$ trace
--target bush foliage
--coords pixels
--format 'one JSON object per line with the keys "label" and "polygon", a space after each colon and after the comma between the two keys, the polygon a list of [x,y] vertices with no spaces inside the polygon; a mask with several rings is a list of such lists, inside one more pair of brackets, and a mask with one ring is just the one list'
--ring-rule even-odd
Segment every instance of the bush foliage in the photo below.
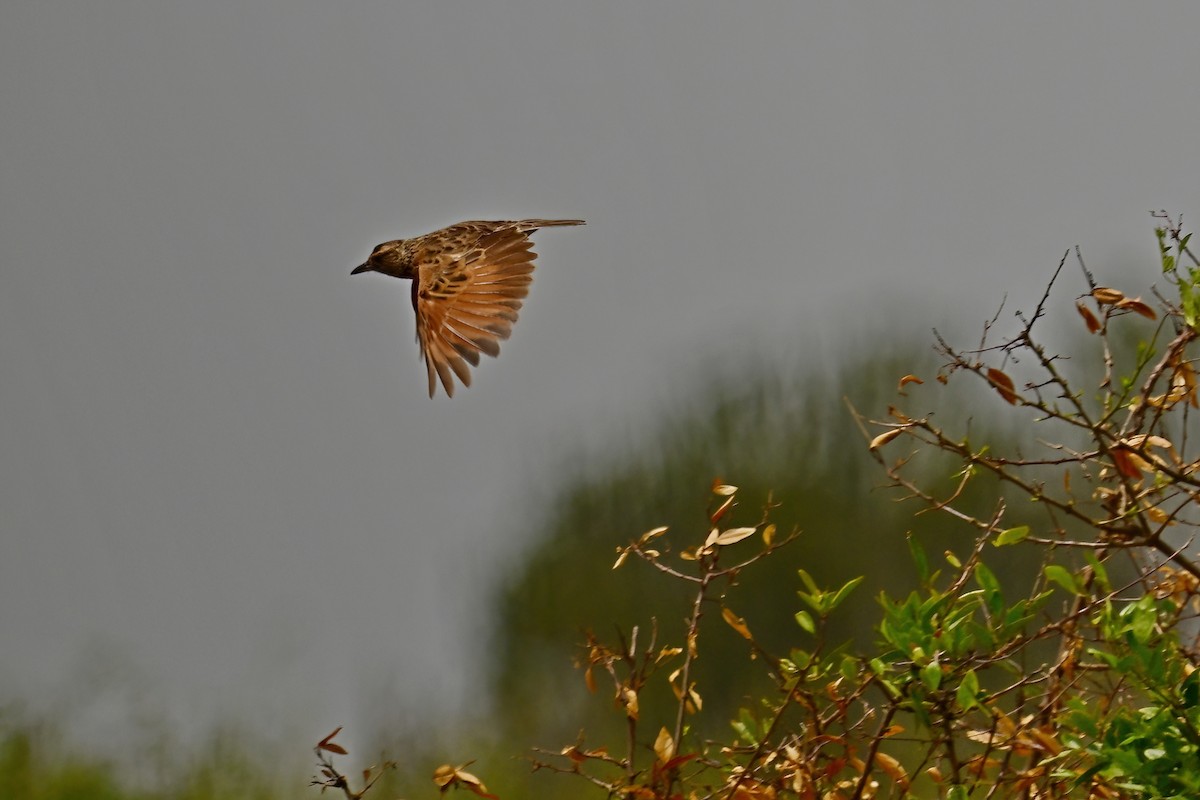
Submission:
{"label": "bush foliage", "polygon": [[[897,399],[878,420],[851,408],[864,444],[887,484],[915,518],[936,518],[959,538],[942,553],[930,552],[922,535],[908,536],[911,586],[877,593],[871,641],[859,641],[836,622],[838,609],[864,587],[861,576],[827,586],[801,568],[790,581],[759,581],[756,576],[806,536],[797,528],[778,525],[776,503],[743,504],[743,491],[718,479],[711,485],[704,526],[656,526],[619,549],[613,581],[637,565],[685,593],[683,618],[644,607],[641,621],[606,635],[588,634],[579,663],[584,684],[621,724],[598,737],[588,732],[532,756],[534,770],[565,774],[599,795],[642,798],[1031,798],[1159,798],[1200,796],[1200,681],[1194,615],[1200,608],[1200,570],[1192,550],[1200,493],[1193,415],[1198,403],[1193,353],[1200,317],[1200,265],[1179,222],[1156,214],[1163,285],[1147,301],[1096,281],[1079,255],[1063,258],[1035,308],[1015,315],[1014,331],[1002,335],[999,313],[985,324],[979,344],[966,350],[936,337],[942,365],[933,375],[897,374]],[[715,703],[700,670],[708,641],[723,630],[742,642],[742,661]],[[1053,351],[1042,336],[1050,318],[1078,314],[1091,342],[1068,355]],[[750,590],[787,614],[792,633],[771,632],[738,604]],[[917,410],[933,394],[951,392],[972,410],[962,427]],[[319,748],[322,785],[358,797],[325,741]],[[437,785],[493,796],[466,767],[440,767]],[[979,435],[980,424],[1009,413],[1029,435],[1008,440]],[[1051,300],[1073,259],[1082,277],[1072,307]],[[997,560],[1016,550],[1029,569],[996,569]]]}

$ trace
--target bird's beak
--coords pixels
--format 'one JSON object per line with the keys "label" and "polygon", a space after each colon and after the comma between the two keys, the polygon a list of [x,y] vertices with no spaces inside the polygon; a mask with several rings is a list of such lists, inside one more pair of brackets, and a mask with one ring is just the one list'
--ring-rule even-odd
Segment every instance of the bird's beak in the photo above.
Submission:
{"label": "bird's beak", "polygon": [[363,263],[352,270],[351,274],[353,275],[372,270],[368,263]]}

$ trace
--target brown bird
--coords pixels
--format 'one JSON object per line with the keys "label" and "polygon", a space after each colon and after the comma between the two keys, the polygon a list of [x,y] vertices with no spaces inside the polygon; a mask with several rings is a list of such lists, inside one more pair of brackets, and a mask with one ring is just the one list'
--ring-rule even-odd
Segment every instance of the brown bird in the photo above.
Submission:
{"label": "brown bird", "polygon": [[367,261],[352,270],[352,274],[373,271],[412,281],[412,301],[416,314],[417,339],[426,362],[431,398],[439,378],[448,396],[454,396],[454,375],[467,387],[472,380],[468,365],[478,366],[480,352],[493,357],[499,354],[499,341],[508,338],[530,286],[535,257],[529,235],[540,227],[583,225],[583,220],[530,219],[514,221],[465,221],[422,236],[385,242],[375,247]]}

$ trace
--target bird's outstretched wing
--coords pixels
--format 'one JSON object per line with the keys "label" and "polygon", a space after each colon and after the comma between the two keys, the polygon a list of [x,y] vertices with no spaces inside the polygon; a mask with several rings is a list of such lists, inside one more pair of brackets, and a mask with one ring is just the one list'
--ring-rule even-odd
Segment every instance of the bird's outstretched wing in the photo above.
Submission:
{"label": "bird's outstretched wing", "polygon": [[499,342],[508,338],[531,284],[534,258],[529,233],[537,227],[515,223],[494,229],[474,230],[463,224],[462,247],[440,248],[416,259],[422,266],[413,286],[413,303],[416,313],[418,340],[427,365],[430,397],[434,394],[438,378],[449,397],[454,395],[454,375],[466,386],[470,385],[471,377],[468,365],[478,365],[480,352],[495,357],[499,352]]}

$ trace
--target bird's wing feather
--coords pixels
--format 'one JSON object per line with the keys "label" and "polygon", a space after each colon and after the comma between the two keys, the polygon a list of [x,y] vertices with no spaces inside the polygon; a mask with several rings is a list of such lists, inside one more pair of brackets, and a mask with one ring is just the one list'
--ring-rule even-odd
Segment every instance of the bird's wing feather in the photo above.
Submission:
{"label": "bird's wing feather", "polygon": [[527,231],[514,227],[506,227],[463,238],[461,247],[441,249],[418,258],[421,267],[413,288],[413,303],[416,311],[418,340],[426,361],[431,397],[439,379],[448,396],[454,396],[454,375],[466,386],[470,385],[469,365],[478,365],[480,353],[495,357],[499,352],[499,342],[509,336],[532,280],[533,262],[536,257]]}

